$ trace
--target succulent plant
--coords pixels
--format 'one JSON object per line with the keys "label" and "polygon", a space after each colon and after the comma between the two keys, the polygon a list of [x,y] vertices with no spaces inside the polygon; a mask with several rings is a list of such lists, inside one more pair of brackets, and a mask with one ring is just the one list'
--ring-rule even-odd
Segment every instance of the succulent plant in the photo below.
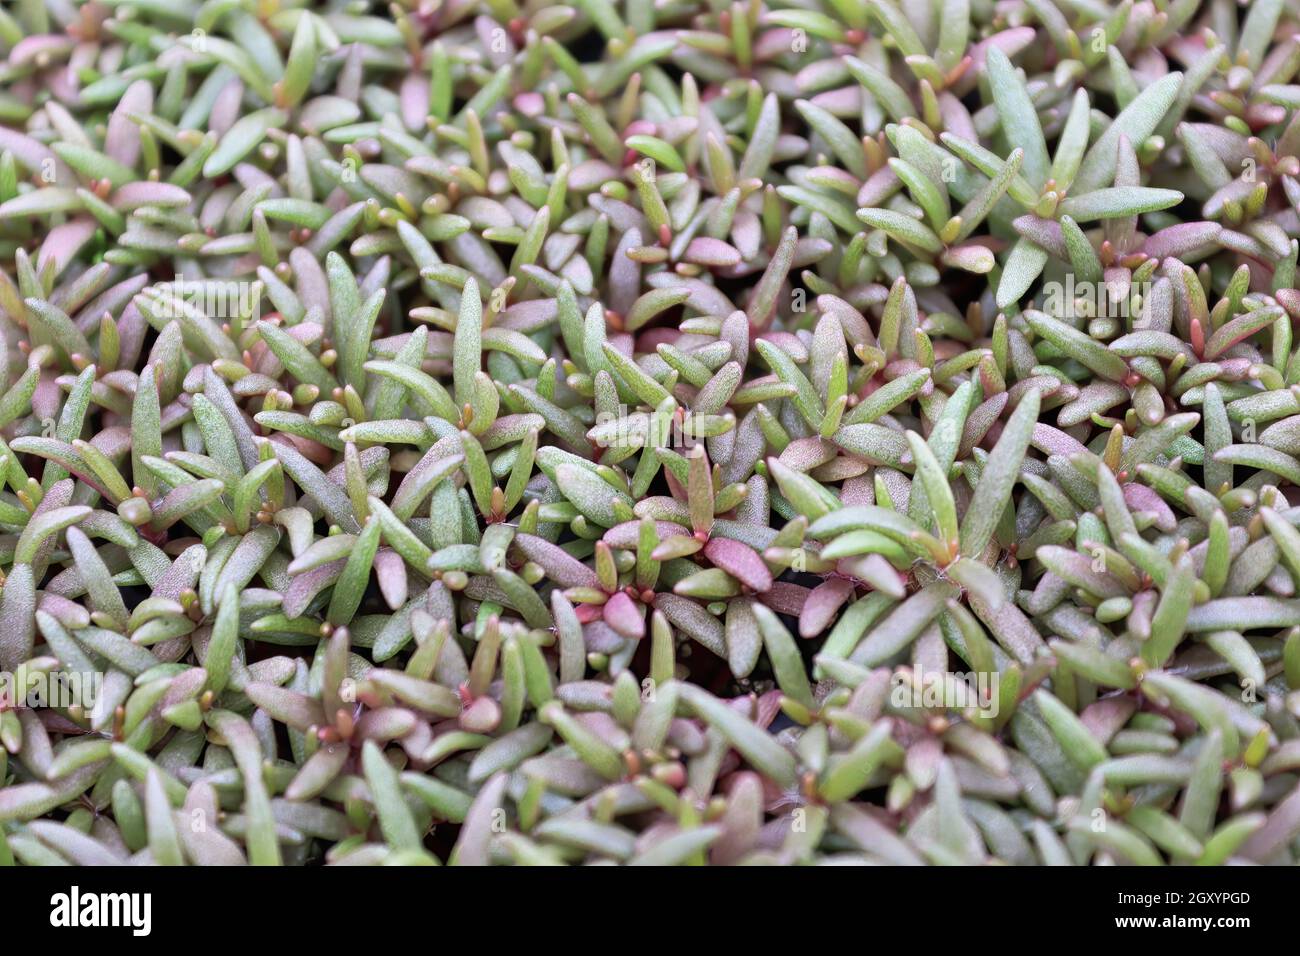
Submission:
{"label": "succulent plant", "polygon": [[14,0],[0,24],[0,863],[43,864],[1141,864],[1295,863],[1300,857],[1300,295],[1300,13],[1278,0],[762,0],[349,2],[345,0]]}

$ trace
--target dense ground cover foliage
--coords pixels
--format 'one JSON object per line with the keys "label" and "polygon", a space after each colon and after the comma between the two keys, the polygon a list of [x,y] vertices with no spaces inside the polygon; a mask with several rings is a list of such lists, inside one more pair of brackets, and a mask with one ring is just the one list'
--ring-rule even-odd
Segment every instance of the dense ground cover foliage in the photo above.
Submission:
{"label": "dense ground cover foliage", "polygon": [[1300,183],[1300,15],[1282,0],[761,0],[300,2],[291,0],[15,0],[0,13],[0,863],[732,863],[1292,864],[1300,847],[1300,468],[1300,353],[1294,340]]}

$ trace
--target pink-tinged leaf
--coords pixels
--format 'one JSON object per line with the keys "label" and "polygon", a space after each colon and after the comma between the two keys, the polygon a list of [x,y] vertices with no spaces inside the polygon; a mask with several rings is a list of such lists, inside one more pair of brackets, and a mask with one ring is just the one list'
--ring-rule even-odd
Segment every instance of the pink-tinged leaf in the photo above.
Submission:
{"label": "pink-tinged leaf", "polygon": [[1278,853],[1300,834],[1300,787],[1297,787],[1273,808],[1263,825],[1244,843],[1239,855],[1248,860],[1263,862]]}
{"label": "pink-tinged leaf", "polygon": [[558,312],[558,305],[556,299],[538,299],[514,303],[504,310],[494,324],[497,327],[508,328],[527,334],[537,331],[555,322]]}
{"label": "pink-tinged leaf", "polygon": [[603,605],[591,604],[580,604],[575,607],[575,614],[580,624],[586,625],[600,620],[603,613]]}
{"label": "pink-tinged leaf", "polygon": [[1222,225],[1216,222],[1203,221],[1179,223],[1161,230],[1149,236],[1144,242],[1142,250],[1147,256],[1162,260],[1169,257],[1183,258],[1216,242],[1223,230]]}
{"label": "pink-tinged leaf", "polygon": [[885,166],[871,175],[863,184],[857,195],[857,202],[859,206],[873,206],[878,205],[897,191],[900,181],[897,175],[891,167]]}
{"label": "pink-tinged leaf", "polygon": [[50,33],[24,37],[13,45],[9,53],[9,62],[11,66],[19,66],[31,63],[36,63],[41,59],[56,61],[66,56],[71,50],[76,40],[71,36]]}
{"label": "pink-tinged leaf", "polygon": [[342,572],[347,559],[340,559],[295,576],[284,593],[281,611],[289,618],[295,618],[302,615],[315,597],[332,584]]}
{"label": "pink-tinged leaf", "polygon": [[383,548],[376,553],[374,561],[375,576],[381,593],[390,610],[397,610],[405,604],[408,594],[408,581],[405,561],[397,552],[389,548]]}
{"label": "pink-tinged leaf", "polygon": [[721,240],[708,237],[696,237],[688,245],[683,255],[683,260],[705,266],[717,268],[733,266],[741,262],[741,254],[735,247]]}
{"label": "pink-tinged leaf", "polygon": [[799,612],[799,633],[802,638],[811,638],[823,633],[845,602],[853,595],[854,587],[851,581],[833,577],[811,591]]}
{"label": "pink-tinged leaf", "polygon": [[[636,519],[636,522],[627,522],[616,524],[605,533],[602,539],[611,548],[620,548],[626,550],[633,550],[641,540],[641,521]],[[666,538],[690,534],[685,528],[675,522],[654,522],[654,532],[661,542]]]}
{"label": "pink-tinged leaf", "polygon": [[1018,234],[1028,239],[1061,259],[1068,259],[1068,251],[1065,244],[1060,224],[1054,220],[1049,220],[1033,215],[1023,215],[1014,220],[1013,225]]}
{"label": "pink-tinged leaf", "polygon": [[[612,654],[624,647],[626,639],[598,617],[585,625],[583,634],[585,648],[589,653]],[[603,613],[604,605],[580,605],[578,611],[588,607],[592,609],[598,614]]]}
{"label": "pink-tinged leaf", "polygon": [[969,141],[978,141],[979,136],[971,116],[965,105],[959,99],[947,91],[939,96],[939,107],[942,120],[942,126],[944,130]]}
{"label": "pink-tinged leaf", "polygon": [[938,773],[939,765],[944,756],[943,745],[934,737],[926,737],[918,740],[908,748],[905,758],[905,768],[909,777],[917,783],[918,787],[926,789],[933,785]]}
{"label": "pink-tinged leaf", "polygon": [[62,404],[64,394],[56,379],[52,377],[43,377],[38,382],[30,400],[33,414],[43,418],[52,418],[57,416]]}
{"label": "pink-tinged leaf", "polygon": [[[633,550],[638,546],[640,533],[640,519],[618,524],[606,531],[602,540],[613,549]],[[670,537],[688,535],[689,531],[681,525],[671,521],[655,521],[655,530],[660,541]]]}
{"label": "pink-tinged leaf", "polygon": [[1224,352],[1270,325],[1281,315],[1275,308],[1263,308],[1238,316],[1219,327],[1204,345],[1203,354],[1207,360],[1217,359]]}
{"label": "pink-tinged leaf", "polygon": [[1105,746],[1118,731],[1123,728],[1136,709],[1136,702],[1129,696],[1112,696],[1097,701],[1085,708],[1079,715],[1081,721],[1093,736]]}
{"label": "pink-tinged leaf", "polygon": [[875,505],[873,482],[867,477],[855,477],[845,480],[841,488],[841,502],[845,507],[863,505]]}
{"label": "pink-tinged leaf", "polygon": [[[748,210],[741,207],[737,212],[734,219],[731,234],[731,238],[742,258],[746,260],[752,259],[758,254],[762,240],[761,224],[758,217]],[[795,258],[797,264],[801,251],[797,246]]]}
{"label": "pink-tinged leaf", "polygon": [[747,695],[743,697],[729,697],[724,702],[733,710],[740,714],[762,730],[767,730],[768,725],[775,721],[777,714],[781,713],[781,699],[784,695],[779,688],[773,688],[762,696]]}
{"label": "pink-tinged leaf", "polygon": [[410,73],[404,78],[399,91],[399,104],[403,118],[409,128],[416,129],[429,117],[429,100],[430,84],[414,73]]}
{"label": "pink-tinged leaf", "polygon": [[142,181],[124,184],[111,195],[111,203],[117,211],[127,213],[146,206],[177,207],[187,205],[191,200],[191,195],[184,189],[168,182]]}
{"label": "pink-tinged leaf", "polygon": [[459,724],[462,729],[472,733],[491,733],[499,726],[501,717],[500,706],[494,698],[484,696],[477,699],[462,711],[459,717]]}
{"label": "pink-tinged leaf", "polygon": [[949,247],[941,256],[942,261],[947,265],[975,274],[985,274],[991,272],[996,263],[993,252],[984,243],[971,243]]}
{"label": "pink-tinged leaf", "polygon": [[837,89],[821,92],[812,97],[811,102],[815,105],[830,112],[843,115],[851,114],[861,109],[861,94],[860,90],[851,86],[845,86]]}
{"label": "pink-tinged leaf", "polygon": [[868,584],[873,588],[900,599],[906,595],[906,576],[898,572],[881,554],[866,554],[855,557],[842,559],[836,563],[836,571],[841,574],[855,578]]}
{"label": "pink-tinged leaf", "polygon": [[724,538],[712,538],[704,548],[704,555],[717,567],[725,571],[746,587],[758,592],[764,592],[770,589],[773,584],[772,575],[760,556],[750,547],[740,542]]}
{"label": "pink-tinged leaf", "polygon": [[643,607],[635,602],[622,591],[614,594],[605,604],[603,610],[603,618],[605,623],[623,637],[638,640],[644,636],[645,624]]}
{"label": "pink-tinged leaf", "polygon": [[[682,502],[688,502],[688,495],[687,486],[680,481],[670,469],[663,469],[663,476],[669,489],[671,497],[676,500]],[[637,512],[639,516],[641,512]]]}
{"label": "pink-tinged leaf", "polygon": [[759,340],[768,342],[777,347],[789,357],[795,364],[802,364],[808,361],[809,357],[808,348],[801,339],[789,332],[777,331],[769,331],[760,336]]}
{"label": "pink-tinged leaf", "polygon": [[726,810],[721,821],[724,831],[722,837],[709,848],[711,864],[724,866],[736,863],[754,848],[763,824],[765,799],[763,791],[763,780],[760,775],[751,771],[739,771],[732,776],[727,794]]}
{"label": "pink-tinged leaf", "polygon": [[963,96],[974,86],[976,81],[985,71],[987,52],[990,47],[997,47],[1010,59],[1014,59],[1017,54],[1035,42],[1036,34],[1034,27],[1012,27],[994,34],[976,44],[968,49],[967,57],[971,62],[971,66],[951,89],[955,95]]}
{"label": "pink-tinged leaf", "polygon": [[713,527],[715,496],[710,465],[703,445],[697,445],[689,455],[688,490],[688,504],[692,528],[697,535],[707,534]]}
{"label": "pink-tinged leaf", "polygon": [[778,457],[781,463],[796,471],[807,472],[831,461],[836,457],[837,449],[834,443],[819,437],[812,437],[792,440]]}
{"label": "pink-tinged leaf", "polygon": [[141,147],[141,126],[130,118],[132,113],[147,115],[153,112],[154,97],[152,84],[143,78],[131,84],[119,100],[108,121],[104,144],[104,153],[117,162],[132,168],[138,160]]}
{"label": "pink-tinged leaf", "polygon": [[[0,125],[0,152],[8,151],[13,153],[15,159],[31,173],[38,174],[47,168],[52,169],[55,181],[61,183],[75,183],[76,178],[72,171],[49,147],[26,135]],[[10,50],[9,61],[12,66],[14,50]]]}
{"label": "pink-tinged leaf", "polygon": [[809,588],[787,582],[775,581],[769,590],[763,592],[758,596],[763,603],[778,613],[797,617],[802,609],[808,596],[812,592]]}
{"label": "pink-tinged leaf", "polygon": [[770,725],[780,711],[783,694],[779,689],[772,689],[758,698],[754,722],[758,726],[765,729]]}
{"label": "pink-tinged leaf", "polygon": [[1164,532],[1173,532],[1178,521],[1171,508],[1157,492],[1148,486],[1132,482],[1122,485],[1124,500],[1132,512],[1148,512],[1155,516],[1154,524],[1157,529]]}
{"label": "pink-tinged leaf", "polygon": [[[535,118],[545,113],[546,103],[544,97],[540,94],[533,92],[525,92],[517,95],[513,101],[515,109],[529,118]],[[427,84],[420,84],[426,87]]]}
{"label": "pink-tinged leaf", "polygon": [[[517,534],[513,543],[526,558],[542,567],[546,574],[547,579],[564,588],[579,587],[600,588],[599,580],[594,570],[576,559],[563,549],[542,538],[526,534]],[[634,526],[639,527],[639,522],[629,522]]]}
{"label": "pink-tinged leaf", "polygon": [[326,721],[324,711],[319,700],[289,689],[262,682],[249,682],[243,692],[252,702],[276,720],[301,730],[324,725]]}
{"label": "pink-tinged leaf", "polygon": [[89,217],[80,217],[69,222],[61,224],[50,229],[41,245],[37,260],[37,270],[44,270],[49,262],[53,261],[55,274],[60,274],[82,248],[94,235],[98,227],[97,223]]}
{"label": "pink-tinged leaf", "polygon": [[415,713],[403,707],[380,707],[365,711],[356,723],[355,733],[359,738],[380,741],[399,739],[414,730],[419,721]]}
{"label": "pink-tinged leaf", "polygon": [[1293,289],[1280,289],[1275,292],[1274,296],[1292,318],[1300,316],[1300,291]]}
{"label": "pink-tinged leaf", "polygon": [[1034,425],[1031,440],[1033,447],[1048,455],[1063,455],[1067,456],[1088,451],[1083,445],[1067,433],[1044,423],[1040,422]]}

